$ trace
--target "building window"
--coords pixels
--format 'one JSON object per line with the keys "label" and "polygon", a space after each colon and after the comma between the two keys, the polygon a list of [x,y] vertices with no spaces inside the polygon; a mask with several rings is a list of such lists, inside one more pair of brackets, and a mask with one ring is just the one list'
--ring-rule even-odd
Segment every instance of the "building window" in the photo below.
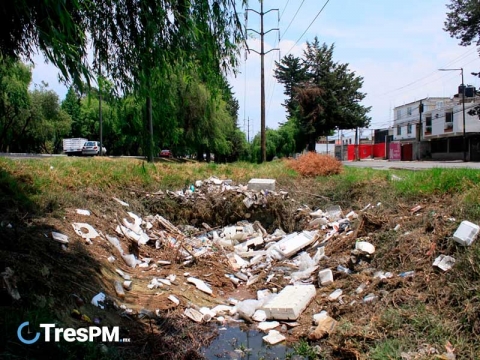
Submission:
{"label": "building window", "polygon": [[412,124],[409,123],[407,126],[407,134],[411,134],[412,132]]}
{"label": "building window", "polygon": [[407,115],[412,115],[412,107],[408,107],[407,110]]}
{"label": "building window", "polygon": [[444,104],[444,102],[442,101],[436,101],[436,109],[440,109],[443,108]]}
{"label": "building window", "polygon": [[445,131],[453,131],[453,111],[451,110],[445,113],[445,128],[444,126]]}
{"label": "building window", "polygon": [[398,109],[397,112],[397,119],[400,119],[402,117],[402,113],[401,109]]}
{"label": "building window", "polygon": [[401,135],[401,126],[399,125],[397,125],[397,135]]}
{"label": "building window", "polygon": [[430,134],[432,131],[432,116],[430,115],[428,116],[426,116],[426,121],[425,126],[426,124],[425,132],[426,134]]}

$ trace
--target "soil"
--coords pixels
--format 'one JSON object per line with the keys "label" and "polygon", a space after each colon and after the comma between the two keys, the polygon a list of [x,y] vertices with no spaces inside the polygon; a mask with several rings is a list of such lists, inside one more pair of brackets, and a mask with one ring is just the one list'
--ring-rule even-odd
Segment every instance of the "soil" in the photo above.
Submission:
{"label": "soil", "polygon": [[[23,319],[39,309],[54,313],[64,327],[84,327],[96,323],[102,326],[120,326],[122,338],[129,338],[130,342],[108,344],[108,354],[131,359],[161,358],[170,359],[201,359],[199,349],[209,343],[217,334],[210,323],[198,324],[183,315],[185,308],[227,304],[230,298],[241,300],[256,297],[256,290],[277,288],[280,292],[290,281],[279,275],[266,284],[267,272],[259,272],[260,280],[248,288],[243,282],[237,286],[226,277],[232,270],[223,250],[211,251],[186,265],[178,247],[163,245],[156,249],[154,240],[141,247],[114,231],[129,210],[142,217],[159,214],[180,229],[185,225],[195,226],[195,236],[208,234],[207,228],[220,228],[245,220],[251,223],[259,221],[269,234],[279,227],[288,233],[309,229],[309,211],[340,203],[344,214],[353,210],[360,216],[351,222],[351,230],[334,236],[325,245],[326,258],[320,264],[321,268],[333,268],[334,284],[318,288],[316,276],[311,280],[317,287],[317,295],[297,321],[299,325],[285,333],[289,345],[312,334],[312,315],[324,310],[335,319],[341,319],[343,325],[327,337],[309,342],[322,348],[322,356],[331,359],[365,359],[370,347],[387,336],[388,325],[380,315],[388,308],[398,308],[418,301],[436,310],[451,301],[445,282],[445,273],[432,267],[433,260],[440,254],[452,254],[456,247],[448,239],[458,226],[458,221],[451,220],[455,198],[430,199],[422,202],[402,203],[388,203],[388,194],[382,194],[380,186],[375,195],[357,188],[348,204],[316,192],[315,179],[303,179],[302,183],[280,184],[283,195],[258,196],[257,203],[250,208],[245,207],[243,193],[235,191],[208,192],[207,187],[188,198],[171,194],[153,194],[133,187],[122,191],[102,192],[92,189],[84,195],[87,200],[84,208],[92,211],[90,216],[78,215],[75,208],[67,208],[41,218],[26,216],[21,209],[13,209],[3,220],[0,230],[2,239],[0,269],[10,268],[15,272],[13,281],[21,296],[21,300],[13,300],[5,287],[0,294],[2,308],[16,314],[4,317],[5,322]],[[107,234],[118,237],[125,251],[136,254],[139,259],[148,258],[154,259],[148,267],[129,268],[110,243],[103,237]],[[88,244],[74,232],[72,223],[89,223],[102,235]],[[131,275],[133,285],[123,298],[116,295],[114,280],[123,281],[115,269]],[[374,255],[351,257],[357,240],[368,241],[377,247]],[[202,292],[186,281],[187,275],[204,280],[213,288],[212,296]],[[154,277],[166,279],[170,274],[176,277],[172,284],[149,290],[147,286]],[[108,299],[105,310],[92,305],[89,301],[100,292],[104,292]],[[30,358],[40,358],[48,343],[33,350],[22,348],[20,354]],[[52,230],[69,236],[69,245],[63,246],[51,238]],[[157,221],[152,230],[182,241],[182,237],[165,229]],[[344,291],[339,301],[329,301],[326,297],[337,288]],[[392,273],[393,277],[385,279],[374,278],[373,274],[379,270]],[[375,302],[363,303],[363,297],[371,292],[377,296]],[[354,274],[348,275],[336,270],[339,264],[351,269]],[[112,200],[113,195],[131,204],[127,208]],[[415,271],[414,277],[402,278],[397,275],[410,270]],[[354,291],[362,283],[367,284],[362,294]],[[178,306],[168,298],[170,294],[181,300]],[[473,317],[473,327],[480,329],[480,320]],[[312,257],[316,249],[307,246],[306,250]],[[193,251],[187,240],[183,240],[186,250]],[[158,260],[171,261],[170,265],[157,264]],[[117,259],[112,263],[107,259],[113,255]],[[321,238],[332,229],[324,229]],[[411,211],[417,205],[422,207],[417,211]],[[369,202],[374,205],[364,209]]]}

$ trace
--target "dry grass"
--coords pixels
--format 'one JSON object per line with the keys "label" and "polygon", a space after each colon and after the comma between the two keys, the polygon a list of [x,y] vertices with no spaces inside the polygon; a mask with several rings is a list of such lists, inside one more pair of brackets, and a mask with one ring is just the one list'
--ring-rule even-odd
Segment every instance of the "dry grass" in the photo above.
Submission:
{"label": "dry grass", "polygon": [[318,154],[314,152],[309,152],[305,154],[300,156],[295,160],[287,160],[287,166],[292,169],[296,171],[303,176],[308,177],[326,176],[338,174],[342,173],[342,166],[341,162],[337,160],[333,157],[328,155]]}

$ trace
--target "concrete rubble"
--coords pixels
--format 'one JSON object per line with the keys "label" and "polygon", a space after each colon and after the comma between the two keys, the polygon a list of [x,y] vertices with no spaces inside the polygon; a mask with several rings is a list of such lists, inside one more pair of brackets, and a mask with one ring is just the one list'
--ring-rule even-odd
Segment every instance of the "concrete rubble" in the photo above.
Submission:
{"label": "concrete rubble", "polygon": [[[376,205],[367,204],[362,210],[345,212],[339,205],[331,205],[324,209],[311,209],[305,206],[297,209],[298,217],[304,219],[305,230],[286,234],[281,228],[269,234],[258,221],[250,222],[246,220],[220,228],[212,228],[205,223],[201,229],[190,226],[176,226],[160,215],[150,215],[143,217],[131,211],[113,227],[118,237],[100,234],[88,224],[73,223],[76,234],[88,240],[100,237],[131,269],[139,267],[143,273],[152,275],[161,268],[167,269],[174,264],[194,268],[196,263],[208,258],[228,264],[229,269],[222,281],[231,282],[235,288],[259,287],[259,283],[265,285],[265,289],[257,292],[257,299],[222,299],[216,282],[212,281],[208,274],[192,275],[184,269],[180,273],[161,276],[150,276],[147,288],[153,291],[163,291],[172,307],[182,308],[184,316],[198,323],[214,321],[223,323],[230,321],[244,321],[256,324],[258,329],[269,333],[263,339],[271,345],[285,340],[285,336],[275,329],[298,319],[314,300],[318,304],[332,302],[354,306],[370,306],[383,296],[382,291],[369,286],[372,281],[387,281],[395,277],[401,281],[408,281],[403,273],[394,274],[369,267],[371,259],[375,256],[375,246],[368,237],[357,238],[355,230],[361,221],[362,214],[370,209],[381,207],[380,203]],[[199,180],[185,190],[160,192],[155,195],[191,201],[206,192],[220,194],[231,190],[243,198],[243,203],[248,209],[267,203],[271,197],[288,198],[288,192],[275,191],[275,180],[265,179],[252,179],[247,186],[235,185],[230,181],[212,177],[205,180]],[[309,339],[320,339],[334,332],[337,322],[324,311],[314,315],[315,328],[310,332]],[[340,237],[348,240],[351,256],[340,260],[333,267],[324,251]],[[137,281],[118,269],[117,273],[123,280],[114,280],[114,288],[118,297],[123,301],[135,292],[133,286]],[[476,237],[480,229],[477,225],[464,221],[453,237],[455,241],[468,246]],[[199,307],[179,295],[187,289],[196,293],[195,298],[211,299],[212,307]],[[455,264],[455,258],[441,254],[432,265],[446,271]],[[339,277],[352,277],[357,281],[352,289],[339,289],[334,284]],[[149,249],[167,249],[172,258],[155,258],[152,253],[144,250]],[[94,305],[101,307],[106,295],[100,293],[91,300]],[[68,238],[51,233],[56,241],[68,243]],[[288,280],[289,284],[283,287],[276,285],[278,279]],[[126,253],[133,243],[139,252]],[[416,215],[423,207],[417,206],[409,211]],[[357,269],[362,267],[362,277],[355,277],[361,271]],[[116,264],[115,256],[111,256],[111,263]],[[114,197],[123,206],[129,205]],[[149,309],[157,314],[159,309]],[[397,224],[395,232],[401,228]]]}

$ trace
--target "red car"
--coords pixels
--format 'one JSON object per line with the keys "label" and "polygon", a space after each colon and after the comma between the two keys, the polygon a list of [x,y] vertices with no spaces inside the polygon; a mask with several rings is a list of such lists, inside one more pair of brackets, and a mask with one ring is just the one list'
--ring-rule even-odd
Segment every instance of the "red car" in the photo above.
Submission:
{"label": "red car", "polygon": [[159,154],[159,157],[168,158],[173,158],[173,152],[172,154],[171,150],[161,150]]}

